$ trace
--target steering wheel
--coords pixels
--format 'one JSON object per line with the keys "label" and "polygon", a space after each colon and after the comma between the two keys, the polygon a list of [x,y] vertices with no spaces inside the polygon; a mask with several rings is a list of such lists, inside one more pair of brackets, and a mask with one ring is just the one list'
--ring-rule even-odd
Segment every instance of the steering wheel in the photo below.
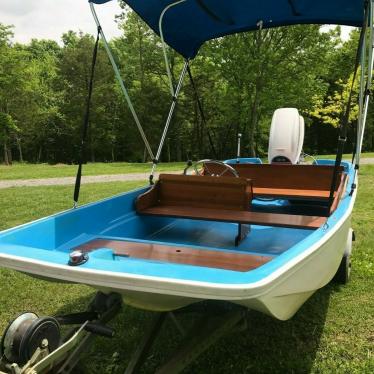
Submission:
{"label": "steering wheel", "polygon": [[[299,159],[299,164],[318,164],[318,160],[315,157],[304,152],[301,152]],[[311,160],[308,160],[309,159]]]}
{"label": "steering wheel", "polygon": [[[206,176],[212,176],[219,177],[223,176],[228,173],[235,177],[239,177],[237,171],[231,166],[220,161],[208,159],[204,159],[196,162],[192,165],[195,175]],[[185,176],[187,173],[187,167],[184,172]]]}

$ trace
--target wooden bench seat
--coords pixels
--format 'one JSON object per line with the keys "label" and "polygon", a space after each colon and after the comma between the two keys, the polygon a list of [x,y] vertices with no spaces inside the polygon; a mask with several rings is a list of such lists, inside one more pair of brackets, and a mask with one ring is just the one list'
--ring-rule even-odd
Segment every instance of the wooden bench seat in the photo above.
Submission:
{"label": "wooden bench seat", "polygon": [[[231,163],[230,165],[237,171],[240,177],[251,179],[253,188],[253,193],[254,197],[276,198],[299,200],[318,201],[327,203],[329,199],[332,179],[334,169],[334,165],[303,165],[281,164],[239,164]],[[336,187],[334,194],[334,201],[331,207],[330,214],[335,210],[344,191],[348,175],[344,173],[344,168],[342,165],[339,169]],[[209,163],[209,168],[210,172],[217,173],[222,172],[222,166]],[[225,175],[231,175],[227,172]]]}
{"label": "wooden bench seat", "polygon": [[138,214],[215,221],[239,223],[239,231],[236,241],[236,245],[242,238],[241,224],[250,224],[311,229],[318,229],[325,221],[326,217],[254,212],[249,211],[252,197],[252,182],[244,178],[198,176],[173,175],[161,174],[156,184],[149,190],[137,198],[136,209]]}
{"label": "wooden bench seat", "polygon": [[[279,164],[233,164],[232,166],[238,173],[241,177],[250,178],[253,184],[254,196],[304,199],[319,200],[327,200],[330,194],[330,190],[334,167],[327,165],[301,165]],[[338,181],[335,192],[335,196],[342,181],[346,176],[343,172],[344,168],[340,166],[338,177]]]}
{"label": "wooden bench seat", "polygon": [[160,244],[117,240],[99,239],[94,239],[73,249],[88,252],[103,248],[111,249],[116,256],[121,256],[139,259],[155,260],[162,262],[184,264],[244,272],[254,269],[271,260],[273,256],[264,256],[233,252],[228,252],[205,249],[190,248],[182,246]]}
{"label": "wooden bench seat", "polygon": [[136,202],[136,208],[138,212],[144,212],[144,210],[154,206],[178,206],[219,209],[238,211],[245,211],[249,210],[252,198],[252,185],[251,181],[245,178],[217,177],[188,175],[160,174],[159,179],[147,192],[139,196]]}
{"label": "wooden bench seat", "polygon": [[326,217],[270,213],[244,211],[220,210],[205,208],[177,206],[161,206],[148,207],[147,209],[137,212],[140,214],[159,216],[163,216],[179,218],[186,218],[190,219],[238,223],[245,224],[251,224],[267,226],[312,229],[316,229],[322,226],[326,222]]}

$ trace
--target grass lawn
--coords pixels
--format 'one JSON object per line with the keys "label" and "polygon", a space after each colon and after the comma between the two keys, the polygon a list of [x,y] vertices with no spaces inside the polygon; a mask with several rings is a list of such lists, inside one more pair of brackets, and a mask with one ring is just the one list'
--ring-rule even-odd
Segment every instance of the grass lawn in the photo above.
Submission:
{"label": "grass lawn", "polygon": [[[0,180],[25,179],[47,178],[58,177],[72,177],[76,175],[77,169],[77,165],[56,164],[58,165],[18,163],[17,162],[10,166],[0,165]],[[114,163],[89,163],[83,166],[83,175],[95,175],[118,174],[149,172],[151,169],[151,163],[133,163],[118,162]],[[174,171],[183,170],[186,165],[186,162],[175,162],[171,163],[160,163],[157,168],[158,171]],[[374,158],[374,153],[366,153],[362,154],[362,158]],[[316,158],[335,158],[335,155],[321,155]],[[343,158],[350,160],[352,154],[345,154]],[[262,160],[267,163],[267,157]]]}
{"label": "grass lawn", "polygon": [[[75,177],[77,170],[77,165],[55,164],[57,165],[41,164],[15,163],[11,166],[0,165],[0,180],[25,179],[47,178],[58,177]],[[118,174],[150,172],[152,165],[151,163],[133,163],[118,162],[114,163],[90,163],[83,165],[83,175],[95,175]],[[179,162],[174,163],[160,163],[157,168],[158,171],[166,171],[183,170],[187,163]]]}
{"label": "grass lawn", "polygon": [[[361,158],[374,158],[374,152],[366,152],[368,153],[363,153],[361,154]],[[320,155],[315,157],[318,159],[322,159],[324,158],[331,159],[331,158],[335,159],[336,155]],[[351,160],[352,156],[352,154],[344,154],[342,159]]]}
{"label": "grass lawn", "polygon": [[[250,312],[250,325],[247,331],[229,335],[205,352],[185,373],[344,373],[374,373],[374,245],[374,165],[365,165],[360,169],[359,194],[353,217],[353,227],[356,233],[354,248],[352,281],[347,286],[329,285],[315,293],[291,320],[284,322],[278,321],[256,312]],[[41,315],[51,315],[78,311],[86,306],[93,294],[93,290],[85,286],[48,283],[3,268],[0,272],[0,334],[4,329],[8,321],[22,311],[32,310]],[[122,313],[111,323],[118,333],[113,339],[98,338],[92,349],[82,360],[83,373],[122,373],[146,326],[151,320],[151,314],[124,306]],[[71,207],[72,186],[67,186],[12,188],[0,190],[0,230],[64,209]],[[168,356],[180,338],[173,332],[171,323],[167,320],[165,330],[156,341],[155,346],[144,367],[144,373],[152,373],[159,362]],[[81,202],[87,202],[139,186],[140,182],[124,182],[82,186]],[[185,323],[191,323],[190,317],[185,317]]]}

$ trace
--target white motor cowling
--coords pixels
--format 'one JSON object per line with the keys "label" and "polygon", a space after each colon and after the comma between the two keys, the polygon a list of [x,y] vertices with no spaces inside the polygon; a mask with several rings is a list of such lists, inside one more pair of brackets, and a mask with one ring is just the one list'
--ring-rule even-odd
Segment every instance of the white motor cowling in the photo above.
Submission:
{"label": "white motor cowling", "polygon": [[300,116],[296,108],[280,108],[275,111],[273,115],[270,132],[268,154],[268,159],[270,164],[279,163],[285,163],[298,164],[303,145],[304,137],[304,120],[302,116]]}

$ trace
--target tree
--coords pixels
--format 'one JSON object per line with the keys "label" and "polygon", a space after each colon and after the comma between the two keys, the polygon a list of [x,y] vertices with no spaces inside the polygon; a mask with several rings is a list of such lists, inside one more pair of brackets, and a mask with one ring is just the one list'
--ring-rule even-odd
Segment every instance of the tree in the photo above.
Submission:
{"label": "tree", "polygon": [[[212,113],[216,122],[222,122],[217,126],[222,150],[226,147],[227,136],[234,140],[238,132],[243,133],[243,143],[247,144],[246,151],[250,155],[261,153],[264,136],[268,131],[271,115],[277,107],[291,106],[296,107],[303,111],[311,105],[314,96],[323,96],[328,86],[319,77],[325,73],[324,56],[336,43],[335,36],[320,33],[319,26],[292,26],[292,27],[263,30],[230,36],[207,43],[200,54],[205,58],[199,60],[213,76],[215,92],[219,92],[217,96],[210,95],[210,107],[214,108]],[[229,150],[232,156],[234,152],[234,141]],[[227,157],[227,152],[221,155]]]}
{"label": "tree", "polygon": [[[341,42],[339,28],[323,33],[320,27],[302,25],[237,34],[206,42],[194,60],[190,62],[205,121],[200,113],[193,88],[186,77],[160,159],[168,161],[209,158],[225,159],[235,156],[237,134],[242,133],[243,155],[266,155],[269,129],[274,110],[280,107],[297,107],[306,120],[306,136],[303,148],[309,153],[332,153],[335,149],[338,123],[344,110],[352,78],[352,73],[359,34],[356,30],[352,32],[348,41]],[[3,116],[1,147],[7,149],[7,163],[18,150],[19,160],[43,162],[76,162],[78,157],[90,75],[94,38],[90,35],[69,31],[62,35],[62,47],[52,40],[32,40],[29,44],[12,43],[13,27],[0,24],[0,111]],[[135,108],[154,152],[157,148],[172,99],[170,93],[160,38],[132,11],[125,11],[116,18],[123,35],[110,41],[110,45]],[[111,65],[100,42],[94,82],[86,159],[93,161],[147,161],[144,145],[114,75]],[[167,46],[167,52],[174,85],[185,60]],[[369,132],[374,128],[374,113],[371,105],[368,112],[367,131],[363,150],[373,150],[374,139]],[[353,139],[357,112],[357,85],[356,81],[350,117],[349,139]],[[2,149],[0,158],[6,153]]]}
{"label": "tree", "polygon": [[58,78],[58,73],[57,62],[61,52],[59,47],[55,41],[45,40],[38,41],[33,39],[29,45],[24,46],[16,45],[15,47],[24,54],[24,60],[27,64],[24,71],[28,76],[27,82],[19,99],[20,103],[16,115],[21,131],[17,141],[20,157],[23,153],[22,148],[25,146],[27,158],[37,162],[41,162],[43,157],[45,161],[54,162],[54,153],[55,140],[58,135],[62,118],[60,111],[61,95],[56,89],[56,82]]}
{"label": "tree", "polygon": [[[60,105],[61,113],[64,118],[60,141],[70,146],[64,146],[64,153],[59,156],[71,162],[76,160],[79,153],[79,147],[81,140],[82,126],[87,100],[92,60],[92,53],[94,46],[94,40],[92,36],[85,34],[77,34],[70,32],[62,38],[68,44],[64,45],[58,65],[59,72],[58,89],[62,94]],[[116,112],[115,108],[117,99],[116,93],[113,89],[114,83],[114,77],[108,59],[101,47],[98,52],[95,71],[93,94],[91,106],[90,126],[88,136],[89,160],[94,161],[98,158],[108,160],[113,153],[112,144],[113,140],[111,132],[115,121]]]}
{"label": "tree", "polygon": [[[338,134],[338,129],[345,114],[352,85],[354,67],[359,38],[359,31],[355,29],[351,32],[350,37],[347,41],[338,43],[334,48],[330,50],[325,60],[325,64],[327,68],[322,78],[327,86],[325,95],[314,96],[312,104],[307,111],[308,115],[312,121],[313,126],[310,126],[309,141],[312,150],[316,153],[320,154],[325,152],[329,152],[329,149],[336,150],[331,145],[336,145]],[[350,109],[349,120],[347,150],[351,150],[355,142],[355,128],[357,124],[358,110],[358,78],[360,75],[360,69],[353,85],[352,99]],[[335,32],[340,34],[340,28],[336,28]]]}
{"label": "tree", "polygon": [[352,99],[348,121],[351,123],[357,120],[358,116],[358,80],[356,79],[352,87],[353,74],[353,72],[345,83],[341,78],[333,84],[337,89],[331,94],[324,98],[322,97],[315,97],[314,108],[309,113],[309,115],[317,119],[321,119],[324,124],[331,125],[336,128],[340,125],[343,116],[346,111],[346,107],[353,87],[352,94]]}
{"label": "tree", "polygon": [[[19,119],[17,116],[18,110],[23,107],[23,99],[29,77],[27,70],[27,65],[25,61],[25,54],[19,49],[14,47],[11,40],[13,36],[12,26],[7,26],[0,24],[0,106],[0,111],[3,115],[3,139],[5,139],[4,147],[8,149],[4,153],[4,160],[7,164],[12,158],[12,151],[11,147],[8,143],[9,139],[9,133]],[[17,134],[22,132],[18,129]]]}
{"label": "tree", "polygon": [[18,129],[14,121],[10,115],[2,112],[0,112],[0,141],[3,147],[4,162],[7,166],[12,164],[12,158],[9,146],[9,142],[13,136],[17,133]]}
{"label": "tree", "polygon": [[[133,12],[123,12],[119,18],[119,26],[123,29],[124,35],[113,42],[114,48],[124,80],[128,86],[133,103],[149,140],[154,151],[159,142],[166,118],[167,111],[171,100],[168,81],[166,73],[160,41],[157,35]],[[138,134],[133,119],[125,108],[126,124],[124,130],[127,134],[128,146],[134,149],[140,147],[141,138]],[[181,67],[181,58],[175,58],[176,53],[171,52],[170,57],[171,69],[174,76]],[[176,154],[180,150],[176,144],[171,144],[172,152]],[[140,160],[145,160],[145,151],[136,158]],[[175,133],[176,129],[173,125],[171,130]],[[176,123],[175,115],[172,123]],[[122,100],[123,105],[128,105]]]}

